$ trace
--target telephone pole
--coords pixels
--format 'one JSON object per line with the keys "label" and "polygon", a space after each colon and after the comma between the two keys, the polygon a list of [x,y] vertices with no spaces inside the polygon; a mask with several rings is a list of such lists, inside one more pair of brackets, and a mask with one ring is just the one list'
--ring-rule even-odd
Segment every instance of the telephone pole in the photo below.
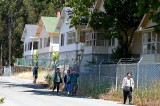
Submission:
{"label": "telephone pole", "polygon": [[8,43],[9,47],[9,64],[7,65],[11,66],[11,12],[9,10],[9,25],[8,23],[9,35],[8,39],[9,41]]}

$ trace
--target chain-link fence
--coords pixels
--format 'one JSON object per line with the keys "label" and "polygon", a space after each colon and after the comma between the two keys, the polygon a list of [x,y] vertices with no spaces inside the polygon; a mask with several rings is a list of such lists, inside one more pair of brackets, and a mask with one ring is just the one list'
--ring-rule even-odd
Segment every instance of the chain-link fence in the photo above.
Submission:
{"label": "chain-link fence", "polygon": [[128,72],[131,72],[132,73],[132,77],[134,80],[135,84],[135,88],[149,88],[147,87],[152,86],[153,83],[159,81],[160,75],[160,65],[159,63],[145,64],[138,63],[136,64],[118,64],[117,66],[116,81],[116,87],[119,88],[121,87],[122,81],[124,77],[126,77]]}
{"label": "chain-link fence", "polygon": [[54,68],[56,64],[56,68],[57,67],[61,66],[65,64],[66,65],[68,65],[68,60],[64,59],[66,60],[56,60],[55,62],[51,59],[25,59],[21,58],[23,59],[18,58],[15,63],[15,65],[30,66],[35,66],[36,65],[40,67],[41,66],[48,68]]}
{"label": "chain-link fence", "polygon": [[127,73],[130,72],[132,73],[132,77],[134,80],[135,84],[135,88],[139,89],[140,88],[148,88],[152,86],[155,82],[160,82],[160,63],[150,64],[132,63],[134,64],[111,64],[93,65],[89,65],[84,67],[80,67],[80,75],[78,83],[79,83],[79,88],[82,89],[88,90],[101,89],[106,89],[111,87],[112,86],[116,88],[117,89],[121,89],[122,83],[124,77],[127,77]]}
{"label": "chain-link fence", "polygon": [[89,65],[84,67],[80,67],[80,76],[78,80],[78,83],[80,90],[88,91],[92,91],[97,89],[101,89],[101,90],[111,87],[113,85],[115,85],[116,81],[116,65],[114,64],[112,65]]}

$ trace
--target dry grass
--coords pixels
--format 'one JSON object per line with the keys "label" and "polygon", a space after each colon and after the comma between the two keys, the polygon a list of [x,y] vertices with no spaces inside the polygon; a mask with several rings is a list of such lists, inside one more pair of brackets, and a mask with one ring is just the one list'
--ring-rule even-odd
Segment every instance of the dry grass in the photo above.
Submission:
{"label": "dry grass", "polygon": [[[41,83],[39,84],[44,83],[44,84],[48,82],[45,81],[45,76],[48,74],[52,74],[52,71],[48,71],[40,69],[39,68],[38,75],[37,83]],[[33,72],[31,71],[27,71],[29,72],[14,73],[14,75],[12,76],[20,78],[25,79],[33,80]]]}
{"label": "dry grass", "polygon": [[[154,84],[154,86],[150,86],[152,87],[147,89],[141,90],[143,89],[138,90],[134,90],[133,95],[132,93],[133,97],[133,104],[139,106],[160,106],[160,86],[157,82],[157,84]],[[123,94],[122,90],[119,90],[117,91],[113,89],[111,89],[110,92],[109,92],[105,94],[100,95],[100,98],[106,100],[116,101],[124,103],[123,102]]]}

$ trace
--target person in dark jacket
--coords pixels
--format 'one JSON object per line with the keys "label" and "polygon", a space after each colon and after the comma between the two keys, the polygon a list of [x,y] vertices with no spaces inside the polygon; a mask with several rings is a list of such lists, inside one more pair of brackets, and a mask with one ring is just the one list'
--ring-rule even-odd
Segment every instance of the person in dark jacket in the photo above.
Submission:
{"label": "person in dark jacket", "polygon": [[79,76],[78,72],[77,74],[75,70],[72,70],[72,73],[70,75],[71,87],[72,95],[76,95],[77,90],[78,88],[77,79]]}
{"label": "person in dark jacket", "polygon": [[70,76],[70,70],[67,70],[67,73],[64,78],[65,86],[65,91],[66,93],[68,89],[68,94],[70,94],[70,88],[71,84],[69,74]]}
{"label": "person in dark jacket", "polygon": [[33,69],[33,83],[36,83],[38,76],[38,66],[35,66]]}
{"label": "person in dark jacket", "polygon": [[62,83],[61,75],[60,70],[60,68],[57,68],[57,70],[54,75],[53,77],[54,85],[53,92],[56,88],[57,86],[57,95],[59,92],[59,87],[60,83]]}

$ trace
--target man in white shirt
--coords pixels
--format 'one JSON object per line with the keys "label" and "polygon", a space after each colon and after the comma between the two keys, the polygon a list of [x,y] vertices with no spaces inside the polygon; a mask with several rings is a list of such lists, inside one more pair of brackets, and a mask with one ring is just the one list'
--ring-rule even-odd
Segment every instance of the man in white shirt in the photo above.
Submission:
{"label": "man in white shirt", "polygon": [[127,73],[127,77],[124,78],[122,84],[123,93],[124,97],[124,105],[126,102],[128,96],[129,98],[129,104],[132,104],[132,92],[134,88],[134,80],[131,78],[132,74],[131,73]]}

